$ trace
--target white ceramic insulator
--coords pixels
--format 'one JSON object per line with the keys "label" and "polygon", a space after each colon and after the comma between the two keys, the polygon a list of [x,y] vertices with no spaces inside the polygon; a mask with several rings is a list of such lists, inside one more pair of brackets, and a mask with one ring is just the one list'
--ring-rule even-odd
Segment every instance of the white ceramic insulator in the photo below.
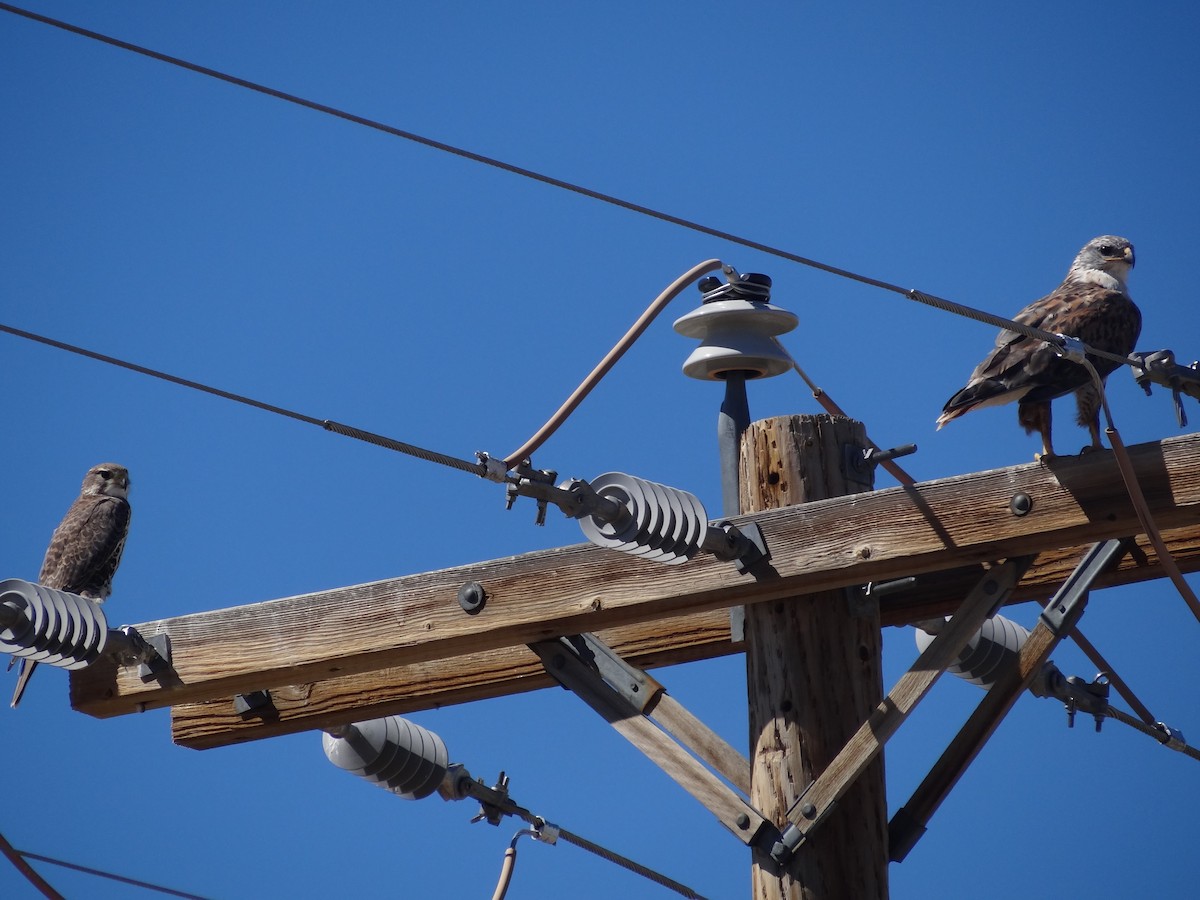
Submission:
{"label": "white ceramic insulator", "polygon": [[0,580],[0,606],[7,612],[0,621],[0,654],[9,654],[43,664],[74,670],[89,665],[102,655],[108,636],[108,626],[100,603],[80,596],[18,579]]}
{"label": "white ceramic insulator", "polygon": [[420,799],[434,792],[444,779],[449,766],[447,747],[438,735],[397,715],[353,724],[337,735],[323,734],[323,746],[328,759],[338,767],[364,778],[406,799]]}

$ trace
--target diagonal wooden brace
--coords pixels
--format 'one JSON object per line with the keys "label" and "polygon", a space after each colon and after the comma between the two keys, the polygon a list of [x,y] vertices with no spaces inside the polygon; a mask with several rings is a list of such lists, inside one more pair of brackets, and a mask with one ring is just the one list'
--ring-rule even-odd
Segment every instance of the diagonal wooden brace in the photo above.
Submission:
{"label": "diagonal wooden brace", "polygon": [[[666,693],[662,686],[650,676],[622,661],[594,635],[578,635],[529,645],[552,677],[587,703],[629,741],[714,814],[735,836],[748,845],[775,836],[774,826],[695,757],[694,752],[741,790],[749,786],[750,762]],[[653,714],[659,724],[648,719]]]}
{"label": "diagonal wooden brace", "polygon": [[974,587],[954,615],[822,773],[805,790],[787,811],[789,825],[771,851],[771,857],[781,864],[786,862],[881,751],[885,743],[899,728],[947,667],[954,663],[964,646],[1015,587],[1034,558],[1030,555],[1006,561],[992,568]]}
{"label": "diagonal wooden brace", "polygon": [[892,861],[902,861],[926,830],[926,824],[1021,695],[1038,676],[1053,650],[1072,630],[1085,608],[1089,591],[1096,578],[1116,563],[1126,551],[1125,540],[1112,539],[1092,545],[1072,573],[1044,608],[1037,625],[1026,640],[1015,660],[992,686],[978,706],[904,806],[895,815],[889,825],[889,856]]}

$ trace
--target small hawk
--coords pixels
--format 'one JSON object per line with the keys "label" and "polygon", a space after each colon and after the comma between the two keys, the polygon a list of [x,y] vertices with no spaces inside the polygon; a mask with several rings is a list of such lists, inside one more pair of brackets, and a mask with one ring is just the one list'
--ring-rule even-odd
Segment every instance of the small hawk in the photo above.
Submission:
{"label": "small hawk", "polygon": [[[991,353],[976,367],[966,386],[951,397],[937,421],[938,428],[973,409],[1018,401],[1018,420],[1028,433],[1040,432],[1043,448],[1037,459],[1052,459],[1051,400],[1075,392],[1079,424],[1089,429],[1092,444],[1084,450],[1101,448],[1099,424],[1100,396],[1086,368],[1059,355],[1048,343],[1002,329]],[[1013,318],[1016,322],[1050,332],[1076,338],[1090,347],[1126,357],[1132,352],[1141,330],[1141,314],[1128,293],[1127,277],[1135,262],[1133,245],[1125,238],[1107,235],[1092,239],[1080,250],[1061,285],[1048,295],[1028,305]],[[1092,356],[1091,361],[1102,380],[1120,364]]]}
{"label": "small hawk", "polygon": [[[131,483],[126,468],[114,463],[103,463],[90,468],[83,481],[80,496],[75,500],[54,532],[45,555],[38,581],[43,586],[80,595],[101,603],[111,594],[111,584],[125,545],[131,511],[127,496]],[[21,658],[18,680],[10,705],[16,708],[38,663]]]}

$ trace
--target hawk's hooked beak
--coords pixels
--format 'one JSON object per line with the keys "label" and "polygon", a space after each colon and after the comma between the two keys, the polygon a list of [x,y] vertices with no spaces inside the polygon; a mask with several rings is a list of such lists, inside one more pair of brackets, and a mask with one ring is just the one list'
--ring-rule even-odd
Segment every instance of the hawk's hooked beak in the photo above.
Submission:
{"label": "hawk's hooked beak", "polygon": [[1133,247],[1126,247],[1123,254],[1126,262],[1132,269],[1135,265],[1135,257]]}

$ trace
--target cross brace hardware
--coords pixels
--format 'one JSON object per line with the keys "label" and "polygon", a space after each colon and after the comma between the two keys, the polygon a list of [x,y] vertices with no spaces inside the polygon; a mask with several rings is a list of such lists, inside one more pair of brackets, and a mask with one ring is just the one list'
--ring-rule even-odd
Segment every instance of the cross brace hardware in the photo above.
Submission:
{"label": "cross brace hardware", "polygon": [[929,820],[1023,692],[1035,682],[1053,650],[1070,632],[1084,611],[1090,589],[1101,574],[1116,563],[1126,551],[1127,541],[1111,539],[1093,545],[1079,562],[1072,574],[1046,605],[1035,628],[1030,634],[1017,657],[996,681],[907,803],[895,815],[889,824],[890,859],[901,862],[924,833]]}
{"label": "cross brace hardware", "polygon": [[726,828],[747,845],[774,840],[777,832],[772,824],[705,766],[701,760],[746,794],[750,789],[750,762],[667,694],[662,685],[643,671],[628,664],[593,634],[580,634],[529,645],[555,680],[579,697],[688,792],[710,810]]}
{"label": "cross brace hardware", "polygon": [[1005,561],[989,570],[969,594],[955,614],[821,774],[800,795],[787,812],[788,825],[769,852],[776,863],[785,864],[878,754],[886,742],[899,728],[987,618],[995,612],[1013,590],[1032,561],[1031,555]]}

